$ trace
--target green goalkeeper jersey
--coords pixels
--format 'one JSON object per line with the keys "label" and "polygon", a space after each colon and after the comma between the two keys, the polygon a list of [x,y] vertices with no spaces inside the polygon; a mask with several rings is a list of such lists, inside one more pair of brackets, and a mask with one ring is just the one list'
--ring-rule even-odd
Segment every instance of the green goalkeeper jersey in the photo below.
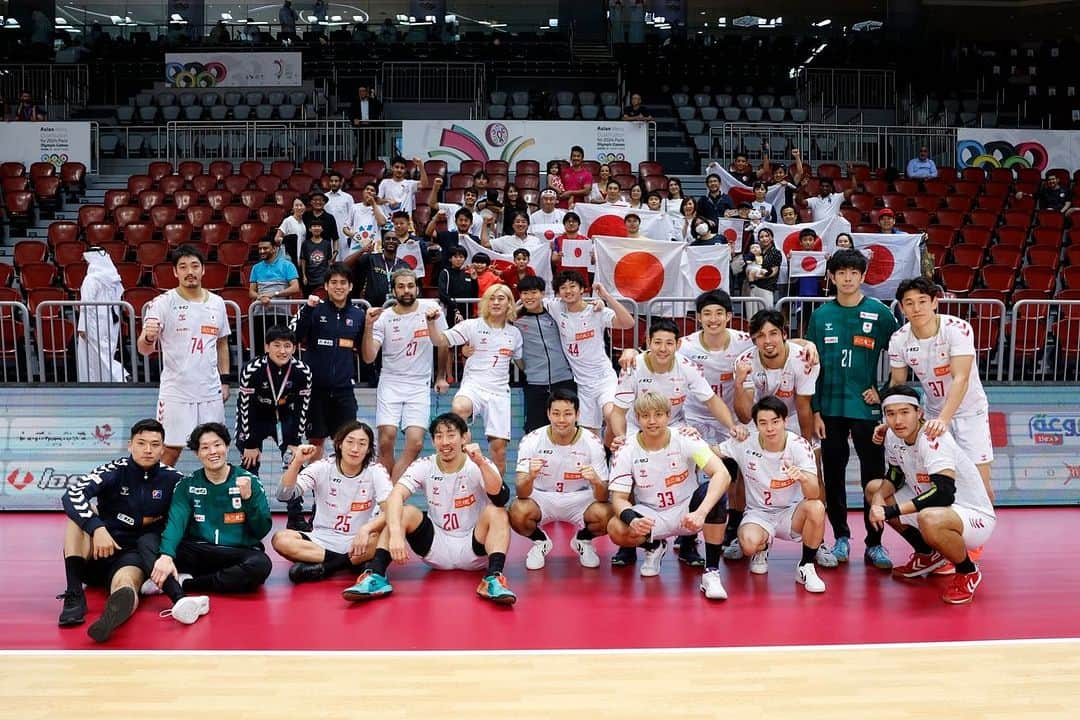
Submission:
{"label": "green goalkeeper jersey", "polygon": [[866,389],[878,387],[878,370],[881,354],[887,350],[890,337],[898,328],[898,323],[889,308],[878,300],[866,296],[854,307],[841,306],[834,300],[820,306],[812,313],[806,338],[816,344],[821,359],[821,369],[811,407],[823,416],[868,420],[881,420],[880,405],[867,405],[862,396]]}
{"label": "green goalkeeper jersey", "polygon": [[[179,481],[174,491],[166,527],[163,533],[160,548],[163,555],[175,557],[177,545],[184,539],[217,545],[242,548],[261,547],[261,541],[271,529],[272,521],[267,498],[257,477],[237,466],[231,466],[226,482],[215,484],[209,481],[202,468]],[[252,495],[246,500],[241,497],[235,481],[240,477],[248,477]]]}

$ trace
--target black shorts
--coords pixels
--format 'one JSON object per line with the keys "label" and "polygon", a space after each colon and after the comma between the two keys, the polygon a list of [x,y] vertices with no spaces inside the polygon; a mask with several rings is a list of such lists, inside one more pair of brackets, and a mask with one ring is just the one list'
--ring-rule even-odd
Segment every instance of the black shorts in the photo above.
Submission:
{"label": "black shorts", "polygon": [[357,419],[358,407],[353,387],[336,389],[312,388],[308,414],[308,423],[306,435],[309,438],[323,438],[332,437],[336,431],[346,423]]}
{"label": "black shorts", "polygon": [[84,583],[88,585],[109,588],[113,577],[118,570],[125,567],[137,567],[148,577],[159,552],[160,536],[153,533],[147,533],[138,538],[135,545],[124,546],[110,557],[96,560],[88,559],[84,571]]}

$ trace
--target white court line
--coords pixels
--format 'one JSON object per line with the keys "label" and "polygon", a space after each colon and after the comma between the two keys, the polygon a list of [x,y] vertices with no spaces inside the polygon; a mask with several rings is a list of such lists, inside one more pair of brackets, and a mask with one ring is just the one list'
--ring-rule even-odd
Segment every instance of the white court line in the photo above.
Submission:
{"label": "white court line", "polygon": [[627,655],[660,655],[693,654],[697,655],[745,653],[761,654],[791,652],[840,652],[858,650],[951,649],[1002,647],[1028,645],[1057,645],[1080,644],[1080,638],[1037,638],[1022,639],[865,644],[851,644],[669,648],[563,649],[453,650],[396,650],[392,651],[378,650],[367,651],[359,650],[330,651],[322,650],[113,650],[101,649],[75,650],[0,650],[0,658],[7,656],[22,657],[134,656],[193,657],[226,656],[339,657],[372,658],[472,656],[480,657],[586,655],[610,656]]}

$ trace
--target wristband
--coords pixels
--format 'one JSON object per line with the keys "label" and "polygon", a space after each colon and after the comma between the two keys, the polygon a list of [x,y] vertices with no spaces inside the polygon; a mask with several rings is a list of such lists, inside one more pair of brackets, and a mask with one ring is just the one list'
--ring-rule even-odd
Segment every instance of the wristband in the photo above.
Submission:
{"label": "wristband", "polygon": [[221,384],[225,384],[228,382],[227,379],[227,373],[219,373],[219,380]]}
{"label": "wristband", "polygon": [[884,509],[884,516],[886,520],[890,520],[898,518],[901,514],[899,506],[900,505],[895,504],[888,506]]}
{"label": "wristband", "polygon": [[627,525],[630,525],[634,519],[643,517],[642,515],[631,508],[627,508],[620,513],[619,517],[621,521]]}

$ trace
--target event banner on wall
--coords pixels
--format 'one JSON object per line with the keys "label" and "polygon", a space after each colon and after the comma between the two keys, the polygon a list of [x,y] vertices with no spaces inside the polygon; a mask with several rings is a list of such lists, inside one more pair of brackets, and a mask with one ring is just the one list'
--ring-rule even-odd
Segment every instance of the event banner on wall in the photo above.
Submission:
{"label": "event banner on wall", "polygon": [[1070,172],[1080,166],[1080,132],[1019,129],[977,129],[959,128],[958,132],[957,161],[959,167],[1005,168],[1034,168],[1043,173],[1051,168],[1067,168]]}
{"label": "event banner on wall", "polygon": [[4,148],[5,160],[22,162],[27,169],[34,162],[49,162],[59,169],[64,162],[79,162],[84,164],[88,169],[92,168],[91,157],[91,127],[89,122],[54,122],[40,123],[20,122],[0,124],[0,145]]}
{"label": "event banner on wall", "polygon": [[444,160],[455,171],[461,162],[468,160],[504,160],[513,165],[518,160],[534,160],[540,162],[542,172],[547,161],[559,158],[568,159],[571,145],[579,145],[584,149],[585,159],[606,162],[624,159],[636,167],[637,163],[648,160],[648,132],[646,123],[630,122],[555,121],[423,121],[403,121],[402,151],[405,156]]}
{"label": "event banner on wall", "polygon": [[284,87],[294,87],[302,85],[302,54],[297,52],[216,53],[167,53],[165,57],[165,81],[168,86],[176,88],[253,87],[279,86]]}

